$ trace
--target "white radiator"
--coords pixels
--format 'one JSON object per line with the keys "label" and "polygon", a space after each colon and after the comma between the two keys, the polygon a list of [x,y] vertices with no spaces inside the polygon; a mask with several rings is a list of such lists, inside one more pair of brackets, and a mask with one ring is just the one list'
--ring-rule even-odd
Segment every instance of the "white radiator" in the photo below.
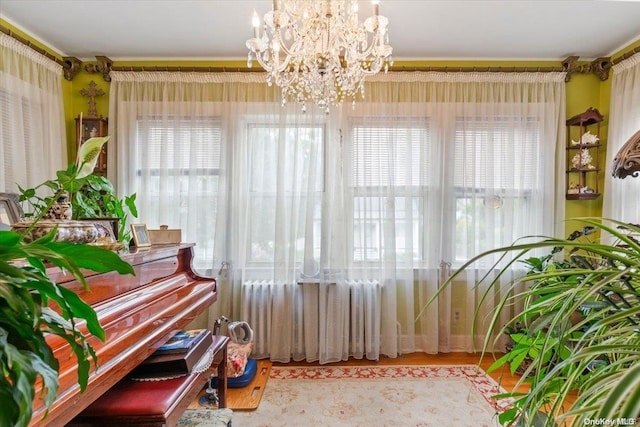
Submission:
{"label": "white radiator", "polygon": [[[276,284],[271,280],[250,280],[243,283],[241,295],[241,307],[242,319],[250,324],[254,332],[254,356],[259,357],[270,357],[272,345],[277,347],[276,342],[282,340],[289,342],[295,355],[307,354],[317,354],[320,350],[320,330],[324,328],[317,323],[320,319],[319,310],[321,305],[319,287],[312,284]],[[381,322],[381,303],[382,287],[378,281],[351,280],[346,282],[349,289],[348,304],[331,305],[335,308],[341,306],[349,309],[343,313],[348,324],[344,335],[348,335],[349,354],[355,357],[361,358],[368,354],[379,354]],[[291,319],[293,326],[291,331],[284,330],[279,326],[283,318]],[[279,292],[275,292],[276,287],[293,287],[284,296],[281,288]],[[334,295],[331,299],[336,298],[332,287],[327,295]],[[334,312],[331,316],[341,316]],[[290,334],[283,338],[282,334]]]}
{"label": "white radiator", "polygon": [[254,347],[253,352],[259,357],[269,354],[268,345],[271,341],[271,335],[274,305],[274,282],[270,280],[254,280],[244,282],[241,291],[241,318],[249,323],[254,332]]}
{"label": "white radiator", "polygon": [[382,287],[379,281],[375,280],[370,281],[360,280],[351,280],[347,282],[350,289],[350,336],[349,342],[351,355],[360,358],[367,354],[378,354],[380,346],[381,316],[381,307]]}

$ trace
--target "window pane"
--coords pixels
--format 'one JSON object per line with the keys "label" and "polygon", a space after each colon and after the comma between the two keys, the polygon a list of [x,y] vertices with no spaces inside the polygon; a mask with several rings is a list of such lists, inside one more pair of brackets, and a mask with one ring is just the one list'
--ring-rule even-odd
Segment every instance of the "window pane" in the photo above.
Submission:
{"label": "window pane", "polygon": [[[323,175],[324,161],[323,143],[324,139],[324,128],[320,126],[310,127],[286,127],[282,136],[283,128],[274,126],[262,125],[250,125],[248,131],[248,137],[251,159],[251,191],[261,193],[274,193],[277,189],[278,184],[284,185],[285,191],[323,191],[323,180],[315,177]],[[278,183],[278,175],[282,181]]]}
{"label": "window pane", "polygon": [[426,174],[430,167],[431,160],[426,152],[428,145],[428,133],[426,127],[421,128],[401,127],[354,127],[353,132],[353,170],[352,185],[357,187],[376,186],[393,186],[420,185],[426,181]]}
{"label": "window pane", "polygon": [[[324,126],[298,126],[283,127],[251,123],[248,127],[248,144],[250,157],[248,163],[250,186],[249,250],[248,259],[255,263],[273,263],[283,256],[300,264],[307,256],[313,256],[316,260],[320,260],[321,244],[322,194],[324,187]],[[293,245],[281,245],[279,249],[283,253],[276,253],[277,227],[283,232],[288,234],[286,241]],[[286,197],[276,197],[276,194],[286,194]],[[312,253],[304,253],[311,249]]]}
{"label": "window pane", "polygon": [[455,148],[456,165],[459,165],[454,176],[456,216],[454,235],[455,247],[455,262],[461,263],[480,253],[496,247],[510,244],[528,230],[522,230],[522,224],[527,224],[535,213],[530,201],[533,194],[537,192],[542,180],[539,178],[540,147],[538,123],[534,120],[517,122],[504,118],[485,120],[474,118],[459,118],[457,122]]}
{"label": "window pane", "polygon": [[430,138],[426,119],[411,118],[375,118],[379,123],[382,119],[383,124],[372,125],[371,121],[365,125],[360,117],[352,130],[353,134],[352,170],[350,180],[354,193],[353,216],[354,220],[353,241],[353,261],[378,261],[394,257],[399,261],[420,260],[423,255],[423,242],[421,238],[424,203],[427,191],[428,173],[433,161],[429,155]]}
{"label": "window pane", "polygon": [[[386,259],[394,258],[398,261],[409,261],[420,258],[422,242],[420,238],[420,225],[422,198],[418,197],[411,198],[405,197],[390,198],[384,197],[354,197],[354,220],[353,225],[354,231],[354,246],[353,255],[354,261],[379,261]],[[393,236],[393,242],[386,242],[385,235]]]}
{"label": "window pane", "polygon": [[503,189],[532,188],[536,186],[539,170],[538,166],[539,158],[538,144],[539,134],[536,121],[515,123],[507,119],[483,120],[458,118],[455,135],[455,163],[459,172],[454,175],[454,183],[456,187],[469,188],[484,188]]}
{"label": "window pane", "polygon": [[222,134],[221,121],[218,117],[176,117],[163,120],[152,117],[138,119],[137,139],[138,155],[138,187],[145,190],[138,193],[138,199],[144,199],[145,216],[149,218],[156,214],[156,221],[164,223],[170,221],[172,227],[183,229],[183,239],[196,242],[198,249],[194,263],[195,268],[209,268],[213,258],[218,201],[218,187],[220,170]]}

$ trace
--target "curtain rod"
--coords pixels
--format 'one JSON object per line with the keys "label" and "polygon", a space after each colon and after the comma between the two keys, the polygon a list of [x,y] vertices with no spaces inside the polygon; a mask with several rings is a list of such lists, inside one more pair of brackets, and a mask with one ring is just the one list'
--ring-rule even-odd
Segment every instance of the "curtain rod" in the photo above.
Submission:
{"label": "curtain rod", "polygon": [[35,51],[40,54],[62,66],[65,79],[70,81],[80,72],[81,68],[80,68],[82,61],[74,57],[62,57],[62,59],[42,48],[35,45],[30,41],[22,37],[3,25],[0,25],[0,31]]}
{"label": "curtain rod", "polygon": [[59,65],[63,65],[63,61],[54,55],[47,51],[35,45],[30,41],[20,36],[4,26],[0,25],[0,31],[11,37],[16,40],[30,48],[34,50],[38,53],[59,64]]}
{"label": "curtain rod", "polygon": [[[540,67],[513,66],[511,67],[495,66],[477,67],[479,66],[457,67],[441,66],[411,67],[405,66],[389,67],[390,72],[416,71],[429,72],[491,72],[514,73],[537,72],[567,72],[565,81],[569,81],[572,73],[595,73],[602,81],[607,80],[612,66],[640,52],[640,47],[636,47],[613,59],[609,57],[601,57],[589,63],[578,64],[578,56],[571,56],[561,62],[561,66],[555,67],[550,66]],[[158,66],[113,66],[113,61],[105,56],[96,56],[98,64],[85,64],[85,70],[90,73],[102,73],[104,81],[110,81],[109,73],[111,70],[118,71],[162,71],[185,72],[261,72],[265,70],[238,67]],[[4,33],[50,59],[61,65],[66,79],[71,81],[80,70],[82,61],[75,57],[65,57],[61,59],[46,50],[36,46],[28,40],[20,36],[8,28],[0,24],[0,30]]]}
{"label": "curtain rod", "polygon": [[624,53],[619,57],[615,58],[611,61],[612,65],[615,65],[620,62],[627,59],[635,54],[640,52],[640,46],[637,47],[632,49]]}
{"label": "curtain rod", "polygon": [[[599,58],[589,63],[578,64],[578,56],[571,56],[564,60],[560,66],[536,66],[532,67],[520,66],[512,66],[508,67],[500,66],[462,66],[458,67],[444,66],[401,66],[389,67],[388,72],[468,72],[535,73],[566,72],[565,82],[569,81],[572,74],[577,73],[594,73],[599,76],[602,81],[607,80],[611,66],[611,58]],[[264,72],[263,68],[223,67],[177,66],[113,66],[113,61],[104,56],[96,56],[97,64],[85,64],[85,71],[92,73],[102,73],[105,81],[110,81],[109,71],[160,72],[211,72],[215,73],[234,72]]]}
{"label": "curtain rod", "polygon": [[[435,66],[421,67],[423,66],[393,66],[388,68],[388,72],[410,72],[415,71],[428,72],[432,71],[445,72],[561,72],[566,71],[564,67],[504,67],[500,66],[490,67],[481,67],[477,66],[467,67]],[[109,68],[113,71],[181,72],[266,72],[261,68],[227,67],[177,66],[113,66]]]}

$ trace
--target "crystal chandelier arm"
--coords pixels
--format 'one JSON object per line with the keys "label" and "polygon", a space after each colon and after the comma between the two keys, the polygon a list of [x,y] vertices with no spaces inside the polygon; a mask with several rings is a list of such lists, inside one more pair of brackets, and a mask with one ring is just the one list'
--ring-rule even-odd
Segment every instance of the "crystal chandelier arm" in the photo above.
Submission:
{"label": "crystal chandelier arm", "polygon": [[254,24],[254,37],[246,42],[249,52],[248,65],[255,58],[267,72],[267,83],[281,86],[284,104],[288,98],[301,103],[304,111],[306,102],[312,102],[328,111],[330,105],[337,105],[348,97],[364,96],[364,77],[378,73],[384,65],[386,71],[391,59],[392,48],[388,43],[388,19],[379,14],[379,0],[372,0],[372,15],[361,23],[358,18],[358,0],[326,0],[320,1],[298,0],[273,0],[273,10],[264,14],[264,32],[260,35],[259,25]]}

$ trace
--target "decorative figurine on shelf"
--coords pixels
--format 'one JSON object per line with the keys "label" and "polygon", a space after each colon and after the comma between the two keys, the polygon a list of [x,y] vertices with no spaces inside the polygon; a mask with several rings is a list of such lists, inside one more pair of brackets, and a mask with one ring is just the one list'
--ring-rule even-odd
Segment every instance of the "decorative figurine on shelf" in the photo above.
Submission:
{"label": "decorative figurine on shelf", "polygon": [[578,169],[593,169],[596,167],[591,164],[593,160],[588,148],[584,148],[572,158],[572,162],[573,168]]}
{"label": "decorative figurine on shelf", "polygon": [[581,136],[580,141],[576,141],[572,140],[571,141],[572,146],[583,145],[596,145],[599,140],[598,136],[593,134],[592,135],[590,131],[587,131]]}
{"label": "decorative figurine on shelf", "polygon": [[578,194],[580,191],[580,186],[579,184],[577,185],[573,183],[571,183],[567,192],[569,194]]}
{"label": "decorative figurine on shelf", "polygon": [[582,186],[580,189],[580,193],[583,194],[591,194],[595,193],[595,190],[587,186]]}

